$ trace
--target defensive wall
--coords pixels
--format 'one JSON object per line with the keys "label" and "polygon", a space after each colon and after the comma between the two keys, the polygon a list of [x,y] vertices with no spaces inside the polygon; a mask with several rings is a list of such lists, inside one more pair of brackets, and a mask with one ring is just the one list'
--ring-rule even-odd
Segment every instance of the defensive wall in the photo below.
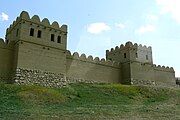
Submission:
{"label": "defensive wall", "polygon": [[14,54],[13,50],[13,46],[12,44],[8,44],[2,39],[0,39],[0,79],[4,81],[10,80],[13,73],[12,74],[13,64],[13,52]]}
{"label": "defensive wall", "polygon": [[152,85],[160,85],[164,86],[165,85],[169,85],[171,86],[176,84],[175,79],[175,72],[173,68],[171,67],[167,67],[153,64],[152,52],[152,48],[150,47],[139,45],[137,43],[127,42],[125,45],[121,44],[121,45],[106,51],[106,59],[112,60],[115,61],[120,62],[121,68],[121,77],[123,78],[121,82],[125,84],[133,84]]}
{"label": "defensive wall", "polygon": [[98,82],[116,83],[120,83],[121,77],[121,72],[120,65],[119,63],[114,61],[106,60],[104,58],[100,60],[99,57],[95,57],[94,60],[92,56],[88,56],[87,59],[85,54],[82,54],[80,57],[79,54],[76,52],[72,54],[74,55],[71,55],[70,51],[67,51],[67,67],[66,69],[67,77],[74,78],[84,79],[84,80],[88,81],[90,80]]}
{"label": "defensive wall", "polygon": [[173,68],[166,67],[162,66],[158,66],[153,64],[152,52],[152,48],[128,42],[125,45],[121,44],[121,45],[106,51],[106,59],[103,58],[101,59],[97,57],[88,56],[88,57],[84,54],[80,55],[76,52],[72,54],[67,48],[67,25],[59,25],[56,21],[51,24],[47,18],[45,18],[41,21],[38,15],[34,15],[31,19],[27,12],[23,11],[20,15],[6,31],[6,41],[0,39],[0,64],[0,76],[1,80],[14,82],[18,84],[37,84],[45,86],[57,87],[61,87],[67,83],[78,82],[93,82],[116,83],[142,85],[161,85],[165,86],[169,85],[173,86],[176,85],[175,72]]}

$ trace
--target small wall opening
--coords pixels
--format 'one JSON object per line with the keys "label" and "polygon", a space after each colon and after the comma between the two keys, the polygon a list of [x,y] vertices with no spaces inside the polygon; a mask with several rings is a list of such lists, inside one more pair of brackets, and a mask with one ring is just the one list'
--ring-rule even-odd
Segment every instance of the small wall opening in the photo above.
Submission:
{"label": "small wall opening", "polygon": [[57,39],[57,43],[62,43],[61,38],[61,36],[58,36]]}
{"label": "small wall opening", "polygon": [[138,58],[138,53],[136,53],[136,58]]}
{"label": "small wall opening", "polygon": [[146,55],[146,60],[148,60],[148,55]]}
{"label": "small wall opening", "polygon": [[38,30],[37,38],[41,38],[42,31],[40,30]]}
{"label": "small wall opening", "polygon": [[124,54],[124,58],[126,58],[127,57],[125,52]]}
{"label": "small wall opening", "polygon": [[55,42],[54,41],[54,34],[51,34],[51,41]]}
{"label": "small wall opening", "polygon": [[16,38],[19,34],[19,29],[17,29],[16,32]]}
{"label": "small wall opening", "polygon": [[34,29],[32,27],[30,30],[30,36],[34,36]]}

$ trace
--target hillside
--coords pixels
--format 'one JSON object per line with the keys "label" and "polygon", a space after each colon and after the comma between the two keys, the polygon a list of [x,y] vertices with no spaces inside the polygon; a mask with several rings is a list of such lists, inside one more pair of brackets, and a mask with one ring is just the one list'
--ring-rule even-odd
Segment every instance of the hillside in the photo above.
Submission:
{"label": "hillside", "polygon": [[39,120],[48,119],[77,120],[86,119],[91,120],[100,119],[104,120],[105,119],[110,120],[108,119],[137,120],[159,120],[180,120],[180,89],[176,88],[172,89],[168,88],[158,88],[134,86],[129,86],[117,84],[83,84],[85,83],[72,84],[66,87],[58,89],[52,88],[48,88],[37,86],[20,86],[8,84],[0,83],[0,119],[17,120],[26,119],[41,119]]}

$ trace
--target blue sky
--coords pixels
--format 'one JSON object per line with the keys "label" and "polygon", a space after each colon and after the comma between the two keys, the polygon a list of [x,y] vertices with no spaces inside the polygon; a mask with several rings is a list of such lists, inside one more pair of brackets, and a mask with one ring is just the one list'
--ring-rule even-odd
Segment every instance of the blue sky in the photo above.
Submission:
{"label": "blue sky", "polygon": [[61,24],[67,24],[69,29],[68,30],[68,49],[73,52],[77,51],[81,54],[82,53],[89,55],[97,56],[101,58],[105,58],[105,50],[119,45],[124,44],[128,41],[149,46],[152,46],[154,63],[167,66],[173,66],[176,72],[176,76],[180,76],[180,63],[179,65],[180,57],[179,53],[180,51],[180,13],[179,15],[180,7],[180,0],[50,0],[52,1],[44,0],[13,0],[15,1],[0,0],[0,37],[4,38],[6,29],[19,14],[24,10],[28,12],[31,17],[36,14],[40,16],[41,20],[46,17],[52,22],[57,21]]}

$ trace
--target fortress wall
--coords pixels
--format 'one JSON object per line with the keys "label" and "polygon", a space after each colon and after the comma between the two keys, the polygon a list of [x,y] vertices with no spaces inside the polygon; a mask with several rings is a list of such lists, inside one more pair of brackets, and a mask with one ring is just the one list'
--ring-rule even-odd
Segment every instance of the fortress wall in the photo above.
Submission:
{"label": "fortress wall", "polygon": [[93,59],[92,55],[91,57],[90,55],[87,59],[85,55],[86,54],[82,54],[79,58],[79,54],[78,53],[74,53],[72,56],[68,50],[67,57],[67,77],[71,79],[81,79],[86,81],[89,82],[93,81],[98,82],[116,83],[120,83],[121,78],[120,73],[120,67],[118,63],[114,63],[111,61],[105,61],[105,59],[98,60],[100,59],[98,58]]}
{"label": "fortress wall", "polygon": [[163,66],[157,65],[159,66],[154,65],[153,68],[154,68],[154,72],[155,78],[154,76],[155,79],[153,80],[155,80],[157,84],[162,85],[170,85],[171,86],[176,85],[175,73],[173,68],[171,66],[171,68]]}
{"label": "fortress wall", "polygon": [[121,83],[124,84],[130,84],[131,80],[131,76],[130,71],[131,71],[130,67],[130,63],[128,62],[124,63],[121,63],[121,76],[122,78]]}
{"label": "fortress wall", "polygon": [[3,39],[0,39],[0,80],[7,81],[11,79],[12,72],[13,70],[12,71],[13,61],[13,49],[11,45],[6,43],[5,43]]}
{"label": "fortress wall", "polygon": [[175,74],[173,68],[166,67],[162,66],[159,65],[159,66],[149,64],[145,64],[137,62],[132,62],[131,65],[131,69],[132,83],[135,84],[152,85],[164,85],[162,86],[167,85],[165,86],[169,85],[172,86],[170,85],[174,85],[176,84],[175,81]]}
{"label": "fortress wall", "polygon": [[37,70],[46,71],[54,73],[58,73],[65,74],[66,65],[66,55],[64,51],[60,49],[52,48],[44,46],[42,46],[37,44],[33,44],[26,42],[18,42],[19,45],[18,56],[17,68],[21,68],[28,69]]}
{"label": "fortress wall", "polygon": [[154,70],[151,64],[145,64],[138,62],[132,62],[131,65],[131,77],[132,79],[131,84],[146,85],[155,85],[156,81],[154,79],[155,75],[154,77]]}

